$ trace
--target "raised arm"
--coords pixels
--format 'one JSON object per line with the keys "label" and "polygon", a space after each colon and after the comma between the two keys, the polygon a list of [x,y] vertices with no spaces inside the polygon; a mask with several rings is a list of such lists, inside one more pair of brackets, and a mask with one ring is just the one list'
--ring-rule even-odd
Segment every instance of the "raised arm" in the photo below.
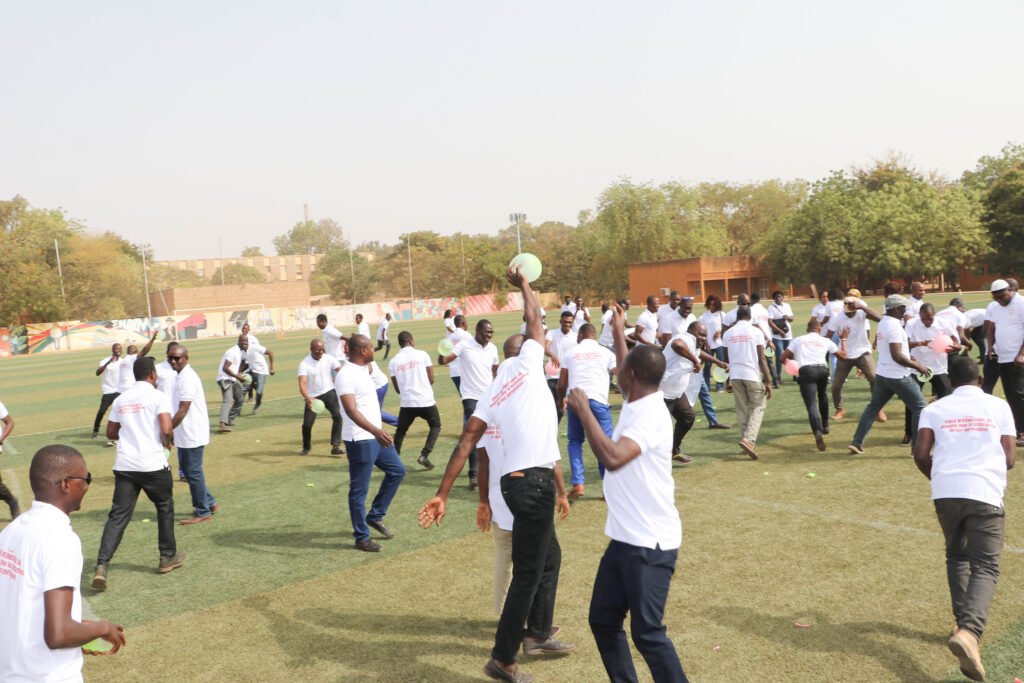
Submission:
{"label": "raised arm", "polygon": [[159,330],[155,330],[147,343],[139,353],[139,357],[144,357],[148,355],[154,344],[155,340],[159,333]]}
{"label": "raised arm", "polygon": [[544,346],[544,332],[539,313],[539,303],[528,281],[516,268],[510,268],[506,274],[507,281],[521,290],[524,302],[524,314],[526,321],[526,338],[533,340]]}

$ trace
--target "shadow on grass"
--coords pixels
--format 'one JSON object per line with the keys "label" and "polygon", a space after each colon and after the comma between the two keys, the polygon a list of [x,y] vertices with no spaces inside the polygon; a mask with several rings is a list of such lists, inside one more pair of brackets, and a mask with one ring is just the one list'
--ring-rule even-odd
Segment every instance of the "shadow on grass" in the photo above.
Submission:
{"label": "shadow on grass", "polygon": [[[379,680],[426,681],[444,681],[454,683],[468,683],[481,680],[481,675],[460,674],[420,659],[417,655],[421,653],[433,656],[478,656],[481,670],[490,655],[490,643],[495,627],[494,621],[451,619],[427,619],[417,614],[404,615],[341,611],[323,608],[305,609],[293,615],[278,611],[269,606],[264,599],[255,597],[244,600],[243,605],[265,617],[275,643],[290,659],[290,665],[299,670],[310,665],[310,659],[332,661],[357,671],[373,671]],[[444,635],[442,642],[428,636]],[[361,637],[353,638],[351,632],[357,632]]]}
{"label": "shadow on grass", "polygon": [[320,532],[304,530],[297,525],[289,525],[283,528],[279,527],[273,530],[265,528],[239,529],[213,534],[211,538],[215,544],[226,547],[247,549],[257,552],[267,552],[290,555],[280,549],[305,549],[338,550],[352,548],[352,542],[343,541],[344,531]]}
{"label": "shadow on grass", "polygon": [[713,607],[705,612],[712,621],[758,637],[773,640],[787,647],[814,652],[833,653],[874,658],[893,675],[894,679],[908,683],[917,683],[929,679],[928,674],[920,669],[909,654],[888,642],[875,638],[889,636],[920,641],[941,646],[944,641],[938,634],[914,630],[897,624],[882,622],[831,623],[828,615],[817,613],[801,616],[811,622],[811,628],[794,628],[797,617],[772,615],[741,607]]}

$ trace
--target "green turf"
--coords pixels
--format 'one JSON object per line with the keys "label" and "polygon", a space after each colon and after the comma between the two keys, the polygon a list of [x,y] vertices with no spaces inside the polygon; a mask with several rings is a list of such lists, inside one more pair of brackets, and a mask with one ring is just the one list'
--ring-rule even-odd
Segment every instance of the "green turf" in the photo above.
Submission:
{"label": "green turf", "polygon": [[[154,510],[143,497],[110,568],[110,590],[97,595],[87,585],[112,490],[113,452],[88,436],[99,397],[99,380],[92,375],[101,351],[0,360],[0,396],[18,423],[0,463],[5,480],[26,492],[30,454],[46,443],[68,443],[83,451],[96,478],[81,512],[72,517],[87,556],[82,593],[95,614],[125,624],[129,646],[115,657],[87,658],[86,677],[98,680],[265,680],[478,681],[493,640],[492,541],[473,527],[476,496],[460,487],[454,492],[443,527],[423,531],[416,527],[416,510],[433,494],[442,468],[426,473],[413,462],[427,430],[419,422],[406,439],[406,476],[387,521],[396,534],[378,556],[353,551],[346,501],[346,460],[328,456],[329,420],[317,420],[312,456],[299,459],[301,409],[294,372],[312,334],[260,337],[278,358],[264,407],[255,418],[248,403],[234,433],[214,436],[206,457],[207,480],[223,506],[213,523],[177,528],[178,546],[190,555],[185,568],[158,576]],[[890,421],[872,429],[864,457],[847,456],[845,448],[868,394],[866,381],[852,379],[845,393],[849,418],[833,426],[828,453],[816,452],[795,384],[789,383],[771,399],[759,443],[762,459],[754,463],[738,452],[736,430],[710,432],[703,414],[683,445],[697,462],[675,469],[685,536],[665,620],[692,681],[892,681],[962,680],[942,642],[951,625],[940,534],[929,499],[928,488],[900,442],[903,408],[890,404]],[[601,681],[604,673],[585,620],[594,573],[605,543],[599,481],[588,452],[588,495],[558,527],[564,558],[555,620],[581,649],[568,659],[523,663],[544,681]],[[1023,517],[1014,504],[1015,478],[1011,476],[1003,571],[983,649],[991,680],[1010,680],[1024,673]],[[433,458],[442,465],[461,428],[461,408],[446,370],[438,369],[436,387],[445,426]],[[213,373],[227,340],[191,342],[192,361],[205,383],[212,416],[220,403]],[[396,324],[392,330],[409,329],[431,354],[442,331],[441,321]],[[493,315],[498,340],[519,328],[518,314]],[[734,421],[731,396],[716,392],[713,399],[724,422]],[[189,513],[187,487],[175,487],[178,517]],[[812,302],[796,303],[797,321],[805,319]],[[384,407],[397,413],[397,397],[391,392]],[[638,657],[641,680],[649,680]]]}

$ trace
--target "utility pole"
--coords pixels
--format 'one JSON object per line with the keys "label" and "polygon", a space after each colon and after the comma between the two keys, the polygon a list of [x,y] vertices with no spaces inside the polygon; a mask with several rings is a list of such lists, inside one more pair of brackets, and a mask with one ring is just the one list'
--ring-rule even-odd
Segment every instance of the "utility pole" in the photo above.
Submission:
{"label": "utility pole", "polygon": [[147,308],[148,321],[152,322],[152,313],[149,289],[148,284],[148,278],[146,256],[146,249],[148,245],[143,245],[141,249],[142,255],[142,267],[144,279],[144,283]]}
{"label": "utility pole", "polygon": [[527,217],[526,213],[512,213],[509,217],[509,221],[515,224],[517,240],[517,253],[522,253],[520,229],[521,223],[526,221]]}
{"label": "utility pole", "polygon": [[59,276],[62,299],[66,308],[66,300],[61,260],[58,241],[55,237],[54,242]]}
{"label": "utility pole", "polygon": [[356,280],[354,269],[354,264],[353,249],[350,247],[349,252],[350,267],[352,282],[352,303],[355,304]]}
{"label": "utility pole", "polygon": [[407,235],[408,263],[409,275],[410,297],[410,304],[414,298],[413,287],[412,265],[411,252],[411,241],[409,236]]}

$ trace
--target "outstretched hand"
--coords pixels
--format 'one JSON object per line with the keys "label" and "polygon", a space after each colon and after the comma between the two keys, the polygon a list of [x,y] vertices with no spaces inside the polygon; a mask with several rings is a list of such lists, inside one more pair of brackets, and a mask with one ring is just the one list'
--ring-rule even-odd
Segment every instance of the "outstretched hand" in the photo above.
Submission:
{"label": "outstretched hand", "polygon": [[525,278],[519,271],[518,266],[508,268],[506,275],[506,278],[509,283],[521,290],[526,282]]}
{"label": "outstretched hand", "polygon": [[446,511],[446,503],[441,497],[435,496],[423,506],[419,512],[419,525],[423,528],[428,528],[432,525],[440,526],[442,520]]}
{"label": "outstretched hand", "polygon": [[585,393],[577,387],[570,391],[566,398],[566,405],[578,416],[589,410],[589,401]]}
{"label": "outstretched hand", "polygon": [[619,303],[613,301],[611,304],[611,309],[613,313],[611,323],[613,326],[623,330],[625,329],[625,311]]}

